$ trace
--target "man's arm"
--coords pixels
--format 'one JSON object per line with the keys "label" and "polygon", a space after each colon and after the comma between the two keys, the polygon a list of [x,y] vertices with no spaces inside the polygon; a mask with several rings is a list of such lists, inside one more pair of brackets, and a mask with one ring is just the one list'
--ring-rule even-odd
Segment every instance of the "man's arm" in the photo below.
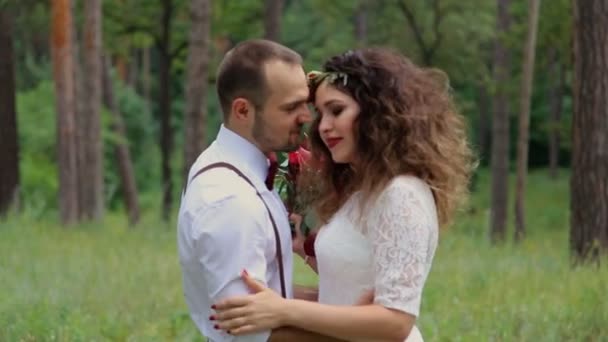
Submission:
{"label": "man's arm", "polygon": [[[194,247],[196,251],[202,279],[204,279],[208,293],[204,294],[210,299],[210,306],[221,299],[233,296],[249,294],[249,290],[240,278],[240,273],[245,269],[256,279],[266,285],[266,267],[268,262],[266,256],[266,250],[268,242],[268,233],[265,227],[265,208],[255,195],[239,194],[226,197],[213,203],[212,207],[198,213],[193,223],[194,229]],[[207,333],[213,341],[237,341],[260,342],[267,340],[271,332],[268,330],[245,336],[233,336],[217,330],[210,329]],[[209,315],[213,315],[214,311],[209,307]],[[210,321],[207,327],[213,327]]]}

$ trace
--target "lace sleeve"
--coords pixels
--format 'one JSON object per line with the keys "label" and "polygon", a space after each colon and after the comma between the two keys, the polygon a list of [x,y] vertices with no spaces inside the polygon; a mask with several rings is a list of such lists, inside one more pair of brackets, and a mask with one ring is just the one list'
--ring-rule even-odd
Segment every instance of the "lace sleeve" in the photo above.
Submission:
{"label": "lace sleeve", "polygon": [[390,184],[379,197],[370,214],[368,222],[368,237],[371,243],[375,281],[375,303],[390,308],[418,316],[420,307],[422,290],[431,265],[437,242],[437,225],[436,212],[431,193],[426,186],[418,188],[417,184],[400,178]]}

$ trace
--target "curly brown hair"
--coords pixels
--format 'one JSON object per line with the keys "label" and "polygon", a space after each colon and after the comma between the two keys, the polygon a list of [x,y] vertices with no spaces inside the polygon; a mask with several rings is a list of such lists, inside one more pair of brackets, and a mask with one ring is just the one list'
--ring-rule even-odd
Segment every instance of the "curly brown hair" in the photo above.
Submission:
{"label": "curly brown hair", "polygon": [[[464,118],[457,112],[451,96],[447,76],[439,70],[419,67],[400,54],[384,48],[368,48],[348,52],[331,58],[324,64],[324,71],[339,75],[330,85],[354,98],[361,110],[354,124],[354,132],[357,142],[357,164],[334,164],[329,150],[323,142],[319,133],[320,115],[313,122],[310,135],[313,160],[317,162],[314,183],[318,188],[319,197],[314,201],[317,214],[322,222],[326,223],[354,191],[360,191],[363,199],[362,207],[380,193],[394,177],[401,175],[412,175],[426,182],[432,190],[436,204],[440,226],[445,226],[450,222],[456,210],[467,196],[469,178],[475,166],[475,160],[466,138]],[[314,104],[316,90],[321,82],[311,83],[311,100]],[[346,80],[339,79],[345,75]]]}

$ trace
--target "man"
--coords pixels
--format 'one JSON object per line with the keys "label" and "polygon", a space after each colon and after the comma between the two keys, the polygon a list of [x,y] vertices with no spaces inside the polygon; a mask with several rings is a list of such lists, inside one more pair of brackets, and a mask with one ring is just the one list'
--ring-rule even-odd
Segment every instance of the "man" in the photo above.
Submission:
{"label": "man", "polygon": [[[223,123],[215,141],[198,158],[189,172],[188,183],[183,196],[178,219],[178,245],[185,296],[192,318],[199,330],[212,341],[323,340],[323,336],[287,328],[247,336],[235,337],[216,329],[211,317],[214,313],[211,306],[220,299],[250,293],[240,276],[244,270],[262,283],[289,298],[294,296],[292,285],[292,243],[287,213],[278,194],[267,187],[269,161],[266,157],[274,151],[290,151],[299,147],[302,125],[310,120],[310,113],[307,106],[308,92],[306,77],[301,64],[301,57],[292,50],[273,42],[262,40],[250,40],[239,44],[227,53],[218,69],[217,80],[217,91],[223,113]],[[229,163],[234,169],[224,167],[204,168],[219,162]],[[274,235],[279,235],[280,246]]]}

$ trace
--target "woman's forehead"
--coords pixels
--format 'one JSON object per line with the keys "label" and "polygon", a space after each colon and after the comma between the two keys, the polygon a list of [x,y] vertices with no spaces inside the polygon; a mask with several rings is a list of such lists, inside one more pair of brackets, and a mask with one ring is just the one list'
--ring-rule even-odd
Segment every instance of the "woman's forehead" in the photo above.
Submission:
{"label": "woman's forehead", "polygon": [[315,106],[320,107],[334,100],[339,100],[347,102],[355,101],[351,96],[340,90],[328,82],[327,81],[323,81],[316,90],[315,99]]}

